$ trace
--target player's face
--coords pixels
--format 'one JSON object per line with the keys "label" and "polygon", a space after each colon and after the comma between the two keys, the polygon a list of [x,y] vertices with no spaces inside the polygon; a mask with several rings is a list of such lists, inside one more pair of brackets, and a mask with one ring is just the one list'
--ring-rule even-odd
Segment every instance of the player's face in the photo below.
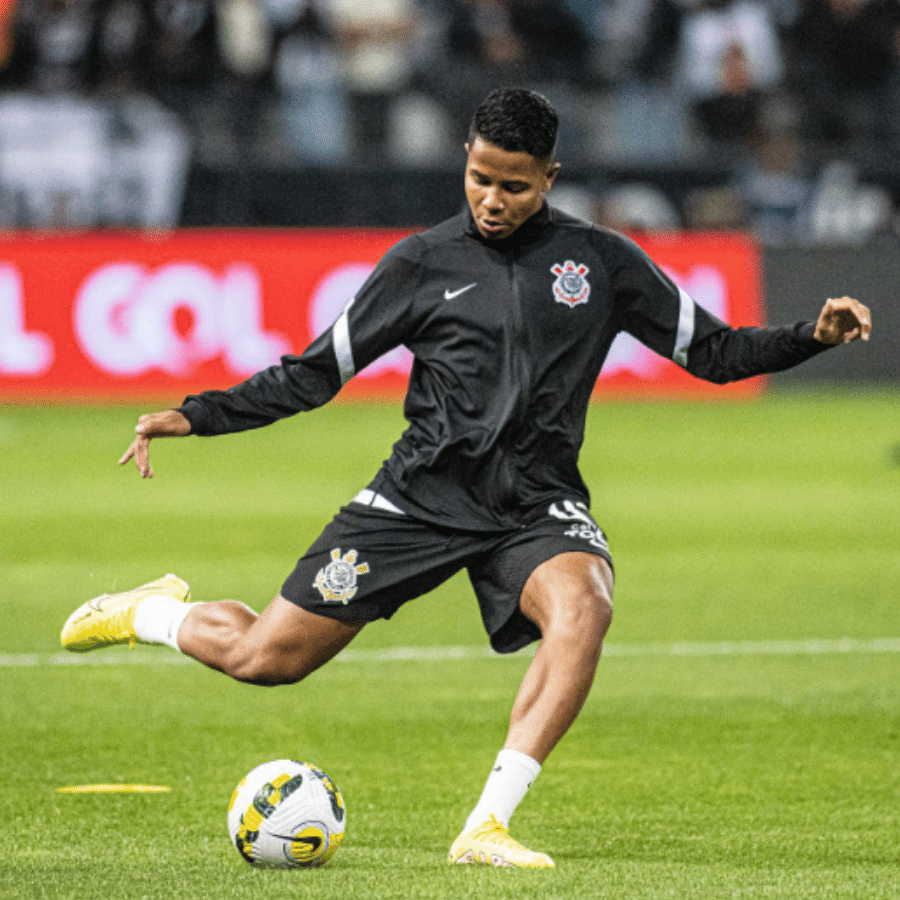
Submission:
{"label": "player's face", "polygon": [[523,223],[540,209],[545,195],[552,185],[560,164],[535,158],[526,152],[510,152],[477,138],[465,147],[468,153],[465,180],[465,190],[469,206],[479,232],[487,239],[501,239],[509,236]]}

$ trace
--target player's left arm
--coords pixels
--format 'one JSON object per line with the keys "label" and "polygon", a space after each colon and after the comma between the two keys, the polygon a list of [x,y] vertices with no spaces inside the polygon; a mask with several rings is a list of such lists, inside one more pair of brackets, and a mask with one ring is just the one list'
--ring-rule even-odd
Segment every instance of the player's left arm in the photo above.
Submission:
{"label": "player's left arm", "polygon": [[871,314],[863,304],[853,298],[829,299],[824,305],[818,319],[789,325],[760,327],[754,326],[733,327],[711,315],[682,292],[680,299],[679,325],[676,331],[674,360],[694,376],[719,384],[790,369],[833,347],[859,339],[868,341],[871,333]]}
{"label": "player's left arm", "polygon": [[868,340],[871,333],[871,314],[867,307],[854,298],[828,299],[817,320],[781,326],[753,326],[733,327],[719,319],[694,301],[686,291],[679,287],[635,244],[622,238],[618,247],[619,253],[611,273],[620,327],[662,356],[669,358],[696,377],[719,384],[789,369],[837,345],[859,339]]}
{"label": "player's left arm", "polygon": [[858,339],[868,342],[871,332],[871,311],[857,299],[846,297],[827,300],[817,320],[814,335],[816,340],[829,345],[846,344]]}

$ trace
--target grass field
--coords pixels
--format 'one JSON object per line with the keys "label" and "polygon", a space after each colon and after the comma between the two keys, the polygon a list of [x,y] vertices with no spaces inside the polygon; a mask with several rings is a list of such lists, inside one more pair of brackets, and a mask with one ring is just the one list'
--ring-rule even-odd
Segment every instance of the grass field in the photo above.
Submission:
{"label": "grass field", "polygon": [[[271,689],[241,686],[161,648],[114,649],[81,657],[58,652],[59,627],[76,603],[103,591],[126,588],[173,570],[191,582],[196,599],[238,597],[260,609],[332,512],[371,477],[403,423],[395,407],[338,405],[260,432],[218,439],[156,442],[152,482],[116,467],[139,411],[132,408],[0,408],[0,709],[3,768],[0,777],[0,897],[86,900],[448,898],[891,898],[900,897],[900,458],[900,392],[865,392],[776,394],[748,404],[603,403],[592,408],[582,466],[594,494],[593,511],[610,536],[617,567],[617,614],[596,686],[580,719],[550,760],[513,821],[513,834],[558,862],[549,873],[448,868],[443,861],[503,741],[508,710],[529,655],[489,655],[472,598],[463,577],[364,632],[344,655],[301,685]],[[227,839],[224,812],[234,784],[256,763],[283,756],[311,759],[330,773],[346,797],[349,826],[343,847],[329,867],[315,871],[262,872],[245,865]],[[67,796],[56,787],[97,782],[147,782],[171,787],[166,795]]]}

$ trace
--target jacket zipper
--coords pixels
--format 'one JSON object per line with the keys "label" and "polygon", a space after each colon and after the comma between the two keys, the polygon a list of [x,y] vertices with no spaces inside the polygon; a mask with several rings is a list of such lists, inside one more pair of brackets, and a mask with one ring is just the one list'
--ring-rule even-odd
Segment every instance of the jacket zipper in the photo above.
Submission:
{"label": "jacket zipper", "polygon": [[517,275],[517,252],[512,250],[507,260],[507,271],[510,283],[513,313],[513,323],[511,349],[513,355],[512,370],[517,397],[517,402],[510,424],[510,433],[512,440],[508,447],[504,449],[504,463],[503,506],[509,509],[514,508],[517,495],[515,489],[516,479],[515,475],[517,454],[516,441],[526,420],[526,414],[530,404],[530,369],[527,352],[525,352],[526,340],[520,281]]}

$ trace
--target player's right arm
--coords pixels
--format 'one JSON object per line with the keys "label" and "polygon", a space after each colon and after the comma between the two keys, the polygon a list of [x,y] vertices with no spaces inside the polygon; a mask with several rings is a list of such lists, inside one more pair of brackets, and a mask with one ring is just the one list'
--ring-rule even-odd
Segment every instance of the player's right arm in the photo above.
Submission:
{"label": "player's right arm", "polygon": [[261,370],[242,382],[226,390],[211,390],[186,398],[179,410],[190,422],[192,435],[211,436],[234,433],[266,426],[284,418],[320,407],[330,401],[355,374],[383,354],[406,342],[416,330],[416,317],[412,310],[413,299],[422,272],[417,259],[417,238],[413,236],[402,241],[387,252],[330,328],[317,337],[300,355],[284,355],[279,363]]}
{"label": "player's right arm", "polygon": [[388,252],[332,327],[320,336],[299,356],[287,355],[277,364],[264,369],[226,391],[212,390],[188,397],[178,409],[142,416],[136,429],[137,436],[121,459],[120,465],[133,459],[142,477],[152,477],[153,472],[149,462],[149,443],[153,438],[188,435],[213,436],[262,427],[299,412],[311,410],[328,402],[354,374],[379,356],[404,342],[415,329],[415,317],[411,311],[411,300],[420,277],[416,238],[406,238]]}

